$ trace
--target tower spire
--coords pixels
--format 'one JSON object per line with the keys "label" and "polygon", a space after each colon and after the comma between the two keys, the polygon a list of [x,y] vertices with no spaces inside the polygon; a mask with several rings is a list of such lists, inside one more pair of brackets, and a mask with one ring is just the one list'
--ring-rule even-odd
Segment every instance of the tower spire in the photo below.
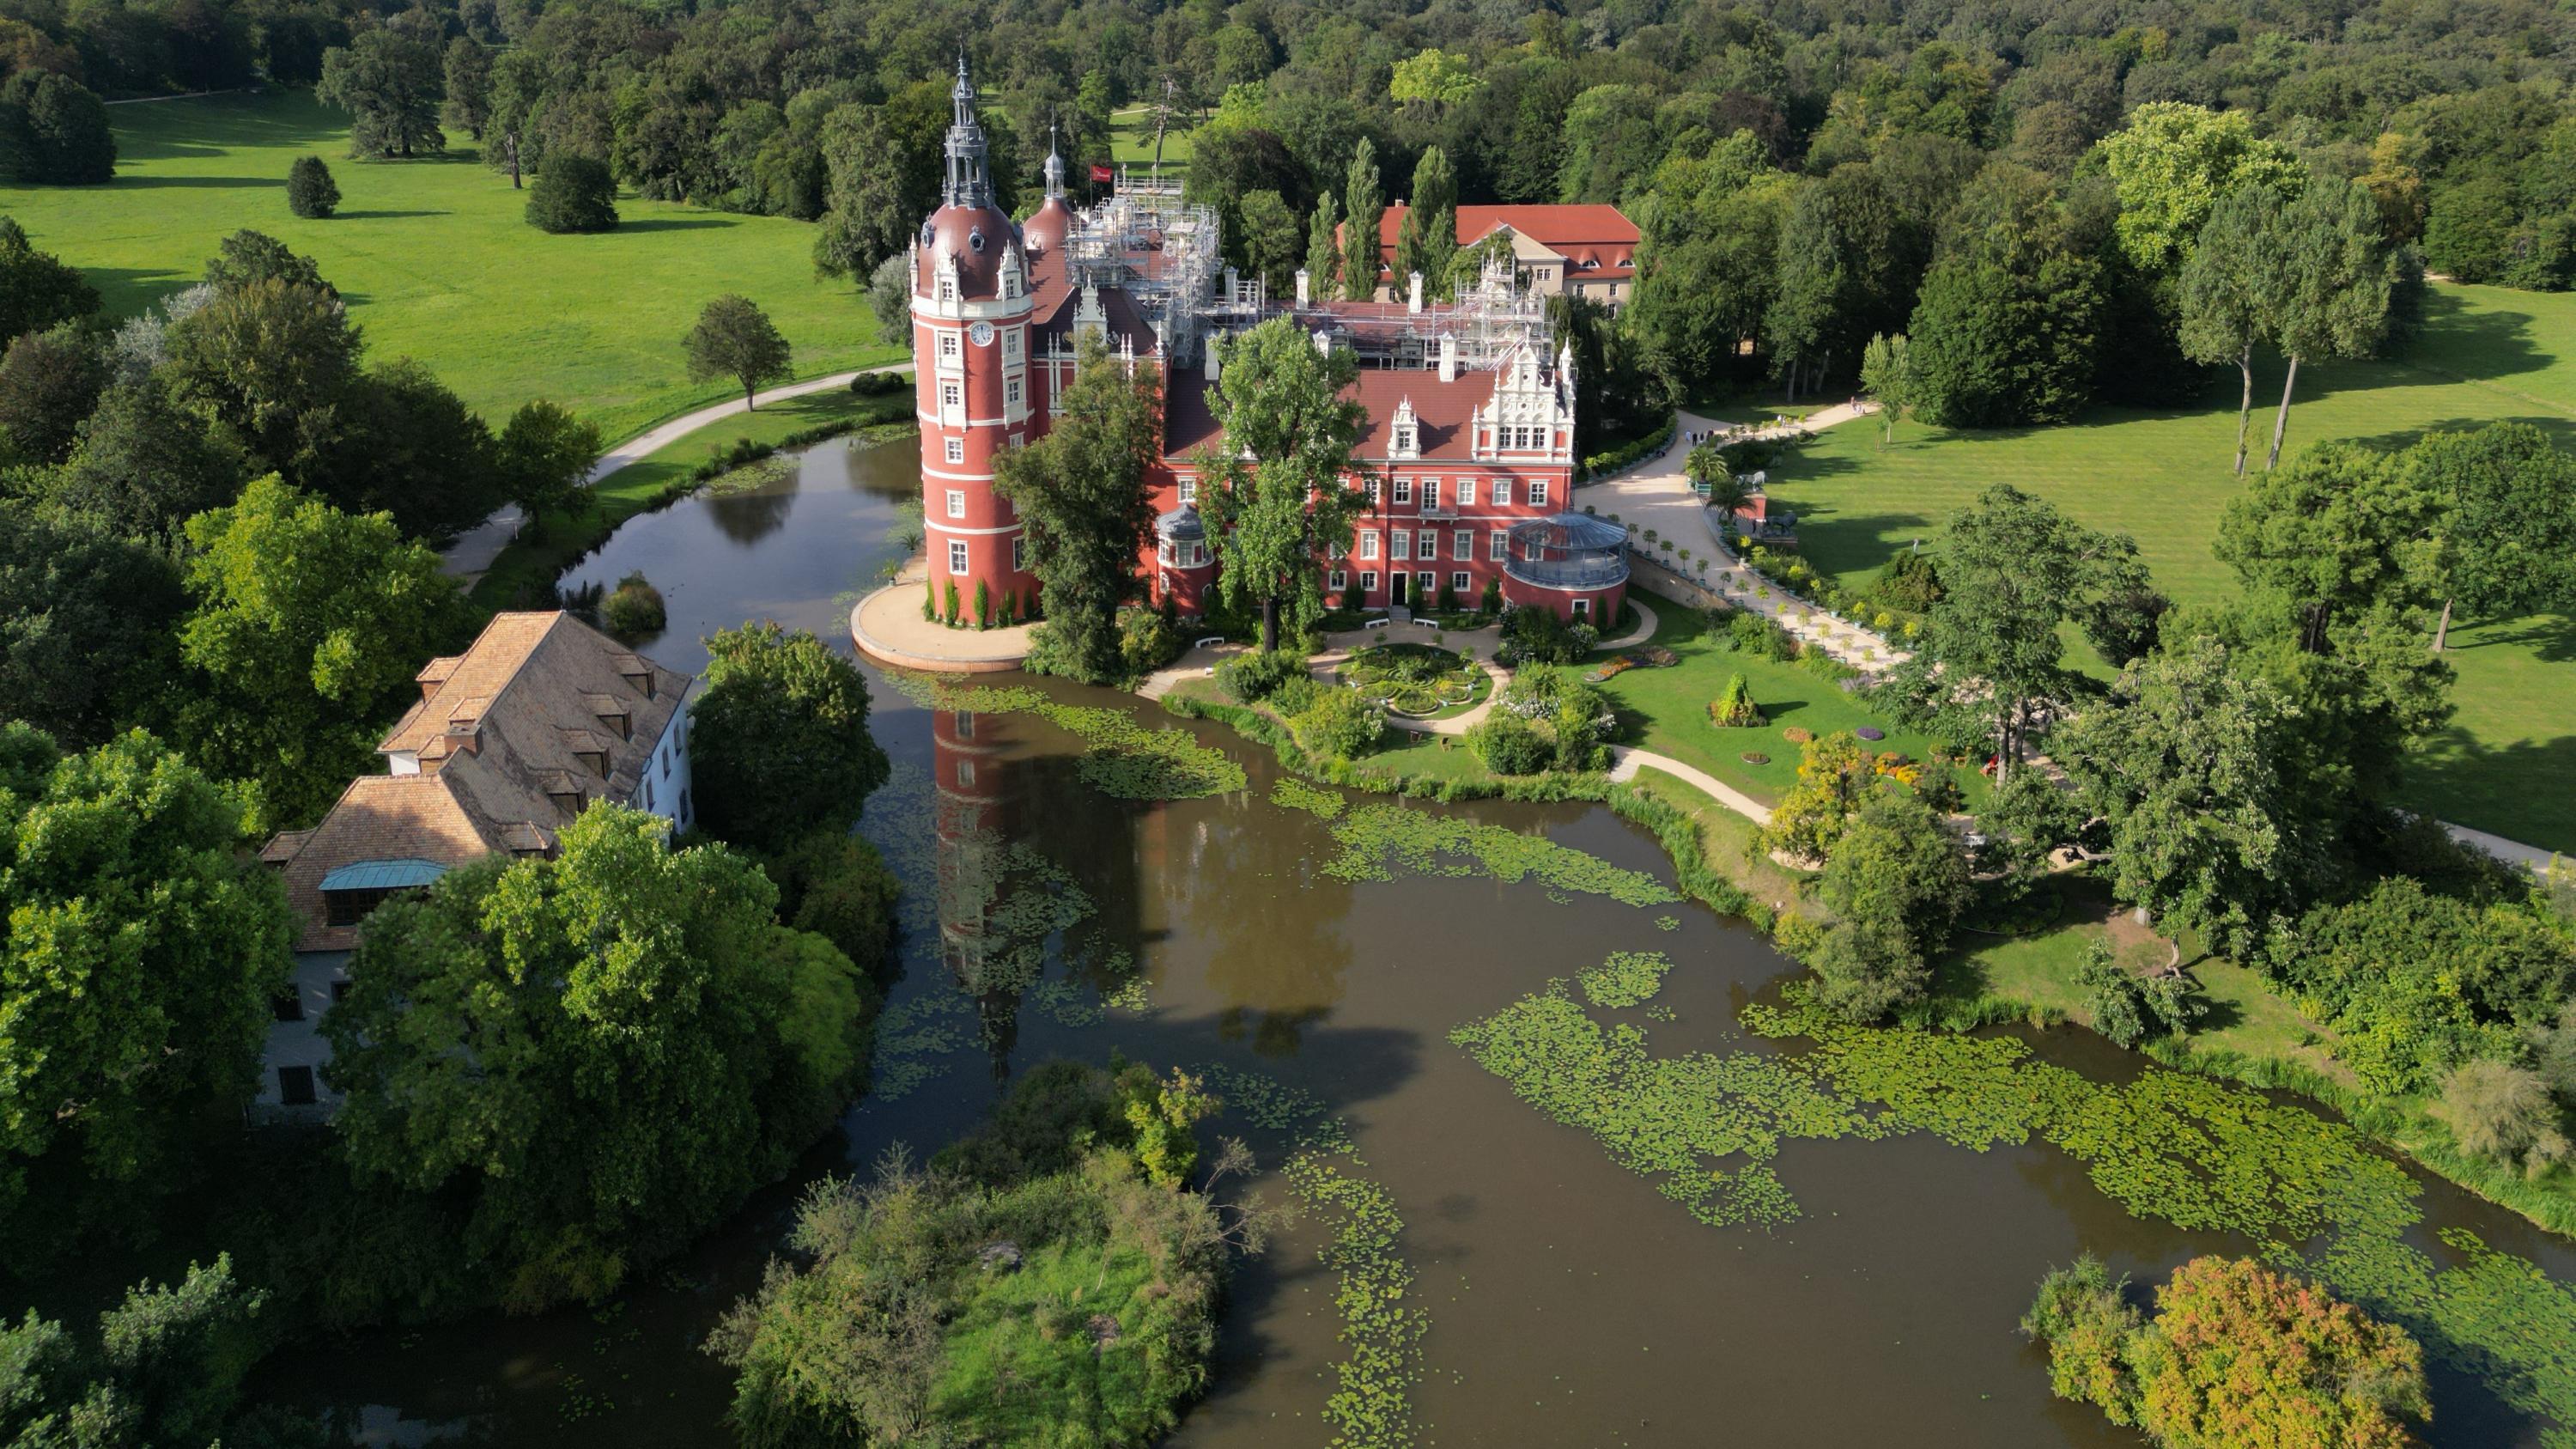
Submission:
{"label": "tower spire", "polygon": [[991,197],[986,138],[975,114],[976,92],[968,72],[966,57],[961,49],[952,94],[954,116],[946,138],[946,175],[943,199],[949,206],[980,207],[988,204]]}
{"label": "tower spire", "polygon": [[1059,198],[1063,196],[1063,178],[1064,170],[1057,143],[1057,125],[1050,122],[1050,150],[1043,167],[1046,198]]}

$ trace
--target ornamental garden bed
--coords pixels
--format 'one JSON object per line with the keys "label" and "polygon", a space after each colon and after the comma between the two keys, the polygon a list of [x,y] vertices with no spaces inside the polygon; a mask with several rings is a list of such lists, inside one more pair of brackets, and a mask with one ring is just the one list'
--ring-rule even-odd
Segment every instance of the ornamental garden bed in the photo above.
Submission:
{"label": "ornamental garden bed", "polygon": [[1419,643],[1389,643],[1358,651],[1335,670],[1336,680],[1360,691],[1364,698],[1381,705],[1392,714],[1419,719],[1439,718],[1471,708],[1490,694],[1491,682],[1484,669],[1459,652]]}

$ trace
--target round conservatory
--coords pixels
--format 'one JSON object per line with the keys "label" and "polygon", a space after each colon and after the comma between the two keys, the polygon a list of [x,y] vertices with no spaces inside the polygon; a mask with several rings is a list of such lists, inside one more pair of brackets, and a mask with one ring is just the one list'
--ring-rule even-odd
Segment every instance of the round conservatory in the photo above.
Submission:
{"label": "round conservatory", "polygon": [[1509,530],[1502,588],[1505,603],[1513,607],[1545,607],[1565,619],[1605,624],[1618,616],[1629,577],[1628,540],[1624,529],[1590,515],[1570,512],[1522,523]]}
{"label": "round conservatory", "polygon": [[1155,572],[1157,602],[1168,597],[1179,615],[1194,618],[1203,616],[1214,579],[1215,555],[1202,518],[1193,505],[1184,505],[1159,515],[1156,521]]}

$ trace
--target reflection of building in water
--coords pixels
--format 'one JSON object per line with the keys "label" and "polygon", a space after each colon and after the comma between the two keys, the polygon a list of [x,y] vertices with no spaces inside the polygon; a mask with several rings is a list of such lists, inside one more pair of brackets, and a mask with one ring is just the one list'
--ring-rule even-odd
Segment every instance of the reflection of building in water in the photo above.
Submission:
{"label": "reflection of building in water", "polygon": [[999,895],[1005,869],[1004,788],[1007,779],[990,719],[970,711],[933,709],[932,722],[937,898],[942,961],[972,990],[987,980],[988,919]]}

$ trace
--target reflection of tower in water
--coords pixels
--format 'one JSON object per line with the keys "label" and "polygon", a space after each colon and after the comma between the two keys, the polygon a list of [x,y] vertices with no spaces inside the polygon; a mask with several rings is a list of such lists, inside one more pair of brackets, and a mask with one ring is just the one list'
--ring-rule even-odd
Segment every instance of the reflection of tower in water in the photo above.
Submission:
{"label": "reflection of tower in water", "polygon": [[942,960],[968,990],[980,995],[987,986],[988,916],[997,899],[1005,872],[1004,791],[1006,776],[992,719],[971,711],[934,709],[932,719],[937,898]]}

